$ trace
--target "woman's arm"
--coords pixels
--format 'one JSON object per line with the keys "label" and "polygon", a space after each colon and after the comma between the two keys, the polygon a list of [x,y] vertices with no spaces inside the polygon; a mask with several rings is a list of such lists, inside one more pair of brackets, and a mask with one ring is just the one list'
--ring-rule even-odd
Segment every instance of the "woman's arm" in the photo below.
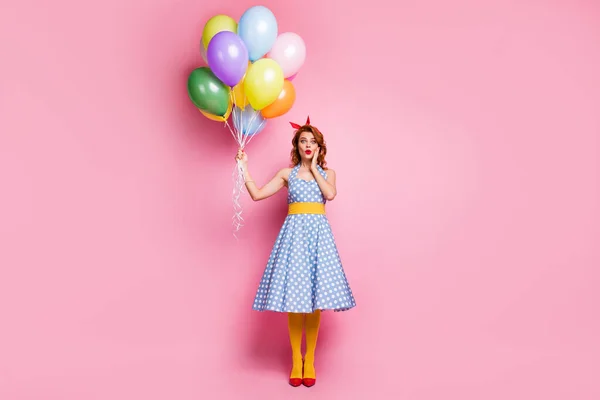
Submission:
{"label": "woman's arm", "polygon": [[243,169],[243,175],[246,187],[252,199],[255,201],[263,200],[273,195],[285,186],[287,177],[290,170],[289,168],[285,168],[277,172],[277,174],[264,186],[260,188],[256,185],[249,172],[248,165],[248,155],[241,149],[239,149],[235,159],[240,162]]}
{"label": "woman's arm", "polygon": [[335,171],[329,169],[327,173],[327,179],[323,178],[319,171],[317,167],[318,156],[321,148],[317,148],[313,156],[311,164],[311,172],[315,178],[317,182],[322,193],[326,200],[330,201],[334,199],[337,194],[336,183],[336,179]]}
{"label": "woman's arm", "polygon": [[322,193],[326,200],[331,201],[335,198],[337,194],[336,183],[336,179],[335,171],[330,169],[327,170],[327,180],[323,177],[316,167],[311,167],[311,171],[315,178],[317,182]]}
{"label": "woman's arm", "polygon": [[281,189],[285,186],[286,171],[290,169],[285,168],[277,172],[277,173],[267,184],[260,188],[256,184],[252,178],[248,170],[247,163],[244,166],[244,174],[245,184],[248,191],[251,197],[255,201],[257,201],[265,199],[277,193]]}

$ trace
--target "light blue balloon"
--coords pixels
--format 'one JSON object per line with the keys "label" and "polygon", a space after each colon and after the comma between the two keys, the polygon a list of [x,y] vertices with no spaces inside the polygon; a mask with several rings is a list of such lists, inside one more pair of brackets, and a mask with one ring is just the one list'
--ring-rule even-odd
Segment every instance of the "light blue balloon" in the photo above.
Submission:
{"label": "light blue balloon", "polygon": [[238,34],[246,45],[249,53],[249,59],[253,62],[259,59],[269,52],[276,40],[278,35],[278,25],[275,17],[271,10],[263,6],[253,6],[246,10],[241,17],[238,24]]}
{"label": "light blue balloon", "polygon": [[262,115],[260,111],[254,110],[251,105],[247,105],[244,110],[235,107],[232,112],[232,119],[236,130],[246,136],[251,136],[260,133],[265,128],[267,121]]}

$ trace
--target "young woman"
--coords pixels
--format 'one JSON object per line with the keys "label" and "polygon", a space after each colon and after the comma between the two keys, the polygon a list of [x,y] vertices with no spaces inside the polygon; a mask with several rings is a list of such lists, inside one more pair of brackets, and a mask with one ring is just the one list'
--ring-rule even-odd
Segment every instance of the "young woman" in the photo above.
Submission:
{"label": "young woman", "polygon": [[[329,222],[325,213],[325,203],[336,198],[336,176],[334,171],[326,167],[325,157],[327,149],[322,133],[307,120],[305,125],[291,124],[296,130],[292,140],[291,167],[281,169],[265,186],[258,188],[248,169],[248,156],[240,149],[235,158],[241,161],[244,171],[245,185],[252,199],[258,201],[272,196],[285,186],[288,190],[288,214],[276,240],[257,290],[253,306],[254,311],[288,312],[288,326],[292,355],[292,365],[289,382],[293,386],[312,386],[316,383],[315,352],[322,310],[344,311],[355,307],[355,300],[344,272]],[[306,338],[306,354],[302,357],[301,344],[304,329]]]}

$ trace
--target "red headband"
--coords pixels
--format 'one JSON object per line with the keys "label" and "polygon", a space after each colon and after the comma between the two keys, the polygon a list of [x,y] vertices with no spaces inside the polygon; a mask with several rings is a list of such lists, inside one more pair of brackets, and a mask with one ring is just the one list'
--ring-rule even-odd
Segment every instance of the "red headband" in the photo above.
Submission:
{"label": "red headband", "polygon": [[[291,126],[295,129],[300,129],[302,126],[293,122],[290,122]],[[307,118],[305,125],[310,125],[310,119],[308,115]]]}

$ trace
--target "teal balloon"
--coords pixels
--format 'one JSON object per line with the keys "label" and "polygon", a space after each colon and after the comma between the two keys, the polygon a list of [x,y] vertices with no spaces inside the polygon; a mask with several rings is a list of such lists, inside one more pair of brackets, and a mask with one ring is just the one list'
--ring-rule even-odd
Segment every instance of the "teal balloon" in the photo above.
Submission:
{"label": "teal balloon", "polygon": [[190,99],[196,107],[208,113],[218,116],[224,116],[228,110],[230,98],[230,87],[226,85],[216,77],[209,67],[201,67],[195,69],[189,74],[187,87],[188,93]]}
{"label": "teal balloon", "polygon": [[236,107],[232,110],[232,119],[236,130],[246,136],[251,136],[260,133],[265,128],[267,121],[262,115],[260,111],[254,110],[251,105],[247,105],[243,111]]}

